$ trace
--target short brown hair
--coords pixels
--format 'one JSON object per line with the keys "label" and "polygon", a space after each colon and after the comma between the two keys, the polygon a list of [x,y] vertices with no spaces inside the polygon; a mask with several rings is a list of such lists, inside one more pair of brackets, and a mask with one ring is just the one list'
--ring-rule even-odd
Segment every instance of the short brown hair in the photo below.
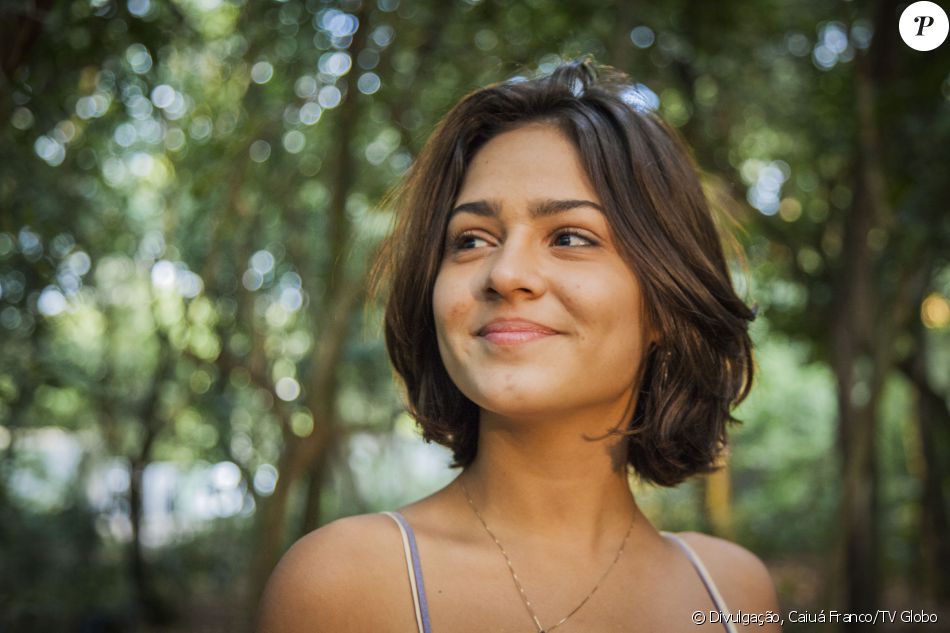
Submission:
{"label": "short brown hair", "polygon": [[674,485],[695,474],[713,471],[727,440],[726,427],[733,407],[747,396],[753,377],[752,345],[747,328],[755,313],[735,294],[720,240],[692,158],[679,135],[645,107],[644,91],[633,86],[624,74],[586,61],[566,63],[546,76],[528,80],[520,78],[488,86],[464,97],[439,123],[392,199],[397,213],[394,232],[383,244],[374,271],[374,286],[386,286],[385,337],[389,357],[405,386],[409,410],[421,426],[425,440],[445,445],[454,452],[453,467],[471,465],[478,448],[478,407],[462,394],[447,374],[437,346],[432,297],[441,261],[448,218],[471,158],[488,140],[503,132],[534,121],[556,125],[575,145],[583,165],[602,202],[618,248],[640,281],[647,319],[660,340],[645,352],[637,407],[624,433],[628,438],[628,463],[643,480],[666,486]]}

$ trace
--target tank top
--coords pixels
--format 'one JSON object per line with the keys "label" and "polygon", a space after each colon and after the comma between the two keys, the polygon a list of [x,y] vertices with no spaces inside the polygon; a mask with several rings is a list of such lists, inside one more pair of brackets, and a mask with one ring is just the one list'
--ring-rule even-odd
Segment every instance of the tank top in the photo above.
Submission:
{"label": "tank top", "polygon": [[[401,513],[394,511],[381,513],[390,517],[399,527],[402,538],[416,621],[419,633],[432,633],[418,550],[413,531],[409,523]],[[678,545],[686,555],[697,572],[712,600],[717,611],[722,614],[722,622],[727,633],[737,633],[728,609],[710,574],[695,551],[683,540],[673,533],[661,531],[660,534]]]}

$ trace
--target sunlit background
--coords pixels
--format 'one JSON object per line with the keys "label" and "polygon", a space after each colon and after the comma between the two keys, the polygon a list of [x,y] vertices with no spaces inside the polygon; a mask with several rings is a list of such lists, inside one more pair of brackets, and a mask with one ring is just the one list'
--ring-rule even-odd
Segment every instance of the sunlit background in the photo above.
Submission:
{"label": "sunlit background", "polygon": [[[690,142],[722,226],[740,240],[747,261],[733,255],[734,280],[743,297],[756,304],[757,384],[740,410],[726,467],[669,491],[635,486],[639,501],[660,529],[705,531],[735,540],[762,556],[776,580],[783,611],[909,609],[942,614],[938,624],[899,623],[874,630],[950,631],[950,212],[950,58],[946,45],[926,54],[910,50],[897,35],[902,2],[748,0],[627,2],[528,0],[255,0],[17,0],[0,8],[0,631],[248,631],[255,602],[274,563],[295,538],[340,516],[395,508],[444,486],[452,477],[447,450],[423,443],[403,406],[382,346],[379,305],[366,299],[369,256],[392,223],[383,195],[408,168],[437,119],[465,93],[489,82],[550,71],[561,61],[587,54],[632,74],[631,103],[660,114]],[[846,626],[788,623],[786,631],[838,631]]]}

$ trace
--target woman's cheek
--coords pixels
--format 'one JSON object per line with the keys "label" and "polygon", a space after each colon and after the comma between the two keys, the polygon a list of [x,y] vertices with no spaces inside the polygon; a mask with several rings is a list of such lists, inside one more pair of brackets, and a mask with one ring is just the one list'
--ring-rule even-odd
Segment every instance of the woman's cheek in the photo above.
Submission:
{"label": "woman's cheek", "polygon": [[457,324],[460,328],[464,325],[465,317],[468,309],[466,303],[461,300],[456,300],[451,303],[448,312],[448,321],[453,324]]}
{"label": "woman's cheek", "polygon": [[446,330],[446,334],[458,334],[457,329],[465,327],[467,316],[471,308],[471,301],[466,299],[465,292],[466,284],[460,279],[453,280],[451,276],[443,274],[437,280],[434,290],[433,306],[437,322],[441,321]]}

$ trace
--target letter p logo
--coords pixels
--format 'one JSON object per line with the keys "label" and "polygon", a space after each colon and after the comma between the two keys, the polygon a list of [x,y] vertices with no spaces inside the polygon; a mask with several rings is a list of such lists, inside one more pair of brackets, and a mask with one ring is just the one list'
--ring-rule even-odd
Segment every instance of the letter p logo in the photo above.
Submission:
{"label": "letter p logo", "polygon": [[950,26],[947,15],[941,7],[935,3],[923,0],[910,4],[902,13],[899,20],[899,30],[902,40],[910,47],[919,51],[929,51],[937,48],[946,40]]}
{"label": "letter p logo", "polygon": [[930,16],[918,16],[914,18],[914,22],[919,22],[919,28],[916,34],[918,37],[923,35],[923,30],[927,27],[934,25],[934,18]]}

